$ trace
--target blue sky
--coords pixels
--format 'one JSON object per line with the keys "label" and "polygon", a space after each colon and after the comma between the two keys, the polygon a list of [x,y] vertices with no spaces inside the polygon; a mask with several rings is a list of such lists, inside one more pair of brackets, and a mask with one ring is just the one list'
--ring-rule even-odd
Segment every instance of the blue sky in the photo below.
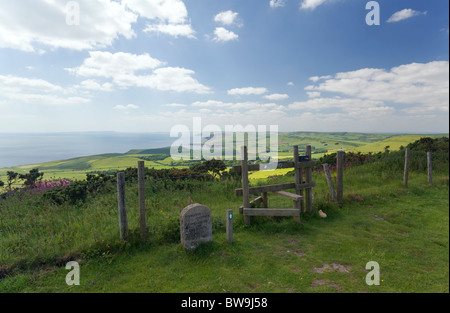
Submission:
{"label": "blue sky", "polygon": [[278,125],[281,131],[328,131],[429,133],[449,131],[449,2],[440,0],[415,0],[377,1],[380,9],[380,25],[366,25],[366,15],[372,11],[365,8],[369,1],[353,0],[141,0],[85,0],[73,1],[51,0],[19,0],[0,2],[0,132],[55,132],[78,131],[167,132],[176,124],[191,125],[193,117],[201,117],[204,125]]}

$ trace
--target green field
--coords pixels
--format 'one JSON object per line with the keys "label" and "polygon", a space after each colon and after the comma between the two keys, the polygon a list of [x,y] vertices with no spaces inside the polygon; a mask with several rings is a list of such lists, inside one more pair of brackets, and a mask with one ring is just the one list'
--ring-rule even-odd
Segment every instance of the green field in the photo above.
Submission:
{"label": "green field", "polygon": [[[130,183],[126,186],[128,218],[132,234],[127,242],[119,240],[116,185],[107,183],[104,190],[89,195],[85,201],[57,203],[41,194],[19,194],[0,200],[0,292],[188,292],[239,293],[368,292],[449,292],[449,170],[448,153],[434,155],[434,184],[428,184],[426,174],[426,152],[413,152],[408,188],[402,186],[404,153],[395,149],[422,136],[402,136],[347,134],[299,133],[281,137],[280,154],[289,158],[291,145],[312,145],[315,159],[324,154],[323,150],[334,142],[332,152],[337,146],[356,151],[379,152],[390,146],[390,153],[373,162],[345,169],[344,202],[340,205],[331,201],[327,183],[322,172],[314,172],[313,215],[303,214],[301,225],[288,218],[253,218],[250,226],[246,225],[238,211],[243,199],[234,195],[234,189],[240,187],[240,180],[231,176],[218,181],[181,180],[147,180],[146,185],[146,205],[148,242],[140,242],[137,183]],[[147,159],[146,166],[159,169],[170,168],[174,160],[160,155],[163,151],[133,150],[126,154],[109,154],[2,169],[3,176],[10,169],[24,174],[36,166],[45,174],[44,178],[61,177],[83,180],[88,172],[112,171],[136,166],[137,160]],[[184,207],[192,202],[205,204],[212,209],[214,241],[191,252],[184,251],[179,242],[179,214]],[[294,178],[288,169],[250,173],[251,185],[292,182]],[[65,282],[67,271],[64,266],[70,260],[76,260],[81,266],[81,286],[68,286]],[[377,261],[381,268],[381,286],[368,286],[365,282],[368,261]],[[225,211],[234,210],[234,244],[227,244],[225,234]],[[292,201],[272,195],[269,199],[269,207],[291,208]],[[323,210],[328,216],[325,220],[318,216],[317,210]]]}
{"label": "green field", "polygon": [[[138,234],[138,201],[136,184],[129,184],[126,189],[129,223],[132,235],[128,242],[120,242],[117,221],[117,198],[113,185],[111,191],[89,198],[86,203],[57,205],[39,196],[9,199],[0,203],[0,273],[4,274],[0,282],[0,292],[189,292],[238,293],[371,292],[449,292],[449,209],[448,164],[437,163],[433,186],[426,183],[426,172],[424,168],[412,171],[408,188],[403,187],[401,165],[394,159],[348,168],[345,172],[345,189],[343,207],[330,202],[328,187],[323,174],[315,173],[312,179],[318,184],[314,189],[314,209],[326,211],[328,218],[322,220],[316,213],[311,216],[303,214],[301,225],[288,218],[252,218],[252,224],[247,227],[238,211],[242,199],[234,196],[234,189],[241,186],[239,180],[230,179],[218,182],[191,181],[186,184],[167,185],[162,182],[147,182],[146,195],[148,242],[141,245]],[[184,251],[179,242],[179,212],[190,201],[204,204],[212,208],[214,241],[191,252]],[[68,272],[64,266],[69,259],[79,261],[81,268],[81,286],[66,286],[65,279]],[[378,287],[365,285],[366,265],[370,261],[379,262],[381,271],[381,283]],[[225,235],[225,212],[229,209],[235,210],[234,244],[228,245]],[[293,175],[272,177],[268,180],[254,180],[251,184],[291,182]],[[291,207],[291,201],[271,195],[269,202],[271,207]]]}
{"label": "green field", "polygon": [[[317,159],[328,153],[332,153],[343,148],[347,151],[358,151],[366,153],[384,151],[385,146],[390,146],[390,150],[394,151],[424,136],[439,137],[439,135],[404,135],[382,134],[338,133],[296,132],[298,133],[279,133],[279,159],[292,158],[292,145],[300,145],[300,154],[304,154],[305,145],[311,145],[313,158]],[[84,179],[87,172],[121,170],[130,167],[136,167],[137,162],[143,157],[147,157],[157,154],[167,154],[167,158],[159,161],[146,161],[146,166],[158,169],[171,167],[172,160],[169,156],[170,151],[168,147],[159,149],[140,149],[132,150],[125,154],[109,154],[89,156],[65,160],[36,164],[26,165],[0,169],[0,180],[6,181],[6,171],[12,171],[23,174],[34,168],[39,168],[40,171],[45,173],[44,179],[53,179],[64,178],[74,180]],[[251,175],[251,178],[262,178],[274,174],[268,172]]]}

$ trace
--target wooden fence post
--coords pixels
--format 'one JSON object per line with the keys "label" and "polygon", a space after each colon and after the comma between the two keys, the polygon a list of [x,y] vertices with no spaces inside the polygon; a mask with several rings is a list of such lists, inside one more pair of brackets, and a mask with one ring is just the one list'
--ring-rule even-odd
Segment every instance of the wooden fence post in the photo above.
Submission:
{"label": "wooden fence post", "polygon": [[[247,145],[246,147],[245,145],[241,147],[241,159],[242,157],[241,164],[242,179],[243,199],[243,205],[244,209],[246,208],[250,208],[249,189],[248,168],[248,156]],[[245,216],[244,214],[244,220],[246,224],[250,224],[250,216]]]}
{"label": "wooden fence post", "polygon": [[266,192],[262,192],[261,197],[262,195],[262,200],[263,206],[264,208],[268,208],[268,193]]}
{"label": "wooden fence post", "polygon": [[226,235],[228,243],[231,244],[233,243],[233,210],[227,210],[227,214],[226,219],[227,220],[226,225]]}
{"label": "wooden fence post", "polygon": [[404,187],[407,187],[408,185],[409,166],[410,162],[410,148],[406,148],[405,153],[405,159],[404,170],[404,174],[403,183]]}
{"label": "wooden fence post", "polygon": [[428,183],[433,184],[433,180],[432,165],[432,154],[431,152],[427,152],[427,160],[428,178]]}
{"label": "wooden fence post", "polygon": [[337,201],[341,203],[343,201],[344,177],[344,158],[345,154],[344,151],[338,151],[337,154],[337,160],[336,164],[337,168],[336,167],[337,173],[336,183],[337,187]]}
{"label": "wooden fence post", "polygon": [[[298,168],[299,160],[299,149],[298,145],[296,145],[292,148],[294,148],[294,154],[293,152],[294,160],[295,178],[296,190],[296,194],[303,196],[303,190],[300,189],[300,185],[304,182],[301,181],[303,180],[302,169]],[[303,197],[300,201],[300,209],[304,214],[304,204]]]}
{"label": "wooden fence post", "polygon": [[139,203],[139,207],[140,217],[139,221],[140,225],[140,229],[142,241],[146,240],[147,233],[146,224],[146,219],[145,196],[145,162],[143,161],[138,161],[138,185]]}
{"label": "wooden fence post", "polygon": [[120,236],[121,240],[127,240],[129,233],[127,215],[126,209],[125,188],[125,173],[121,172],[120,171],[117,175],[117,185],[118,199],[119,221]]}
{"label": "wooden fence post", "polygon": [[[312,188],[310,187],[306,189],[305,194],[305,202],[306,212],[310,214],[313,210],[312,201]],[[312,181],[312,169],[313,168],[310,167],[306,168],[306,183],[311,185]],[[307,146],[306,147],[306,156],[310,159],[308,160],[312,161],[312,155],[311,146],[309,145]]]}
{"label": "wooden fence post", "polygon": [[334,186],[330,171],[329,164],[323,164],[325,175],[330,191],[332,199],[332,200],[336,202],[337,200],[336,192]]}

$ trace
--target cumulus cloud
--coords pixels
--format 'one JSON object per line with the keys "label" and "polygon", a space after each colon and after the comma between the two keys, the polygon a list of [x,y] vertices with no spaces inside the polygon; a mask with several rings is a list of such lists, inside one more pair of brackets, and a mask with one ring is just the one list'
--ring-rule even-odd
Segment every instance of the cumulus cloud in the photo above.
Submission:
{"label": "cumulus cloud", "polygon": [[294,102],[288,105],[288,108],[294,110],[318,110],[337,108],[347,112],[350,112],[355,110],[380,108],[384,107],[384,101],[377,101],[360,99],[348,98],[335,97],[333,98],[318,98],[310,99],[306,101]]}
{"label": "cumulus cloud", "polygon": [[270,0],[270,7],[275,8],[286,6],[285,5],[286,0]]}
{"label": "cumulus cloud", "polygon": [[214,21],[221,24],[229,26],[235,24],[240,24],[238,18],[239,13],[228,10],[229,11],[225,11],[221,12],[214,17]]}
{"label": "cumulus cloud", "polygon": [[286,107],[272,103],[247,102],[225,102],[217,100],[210,100],[206,101],[199,101],[192,103],[192,107],[212,108],[216,108],[232,110],[278,110],[283,111]]}
{"label": "cumulus cloud", "polygon": [[152,21],[152,23],[148,23],[146,28],[143,30],[146,32],[153,32],[162,33],[177,37],[180,36],[184,36],[190,38],[195,38],[195,32],[190,23],[187,9],[183,1],[179,0],[123,0],[123,1],[129,9],[143,17]]}
{"label": "cumulus cloud", "polygon": [[137,15],[125,9],[123,4],[110,0],[78,0],[81,9],[79,25],[67,25],[66,18],[68,11],[66,7],[67,1],[45,1],[23,0],[19,1],[0,1],[0,48],[9,48],[31,52],[43,52],[42,48],[35,47],[44,45],[50,48],[64,48],[76,50],[84,50],[108,47],[120,36],[130,39],[136,36],[131,25],[137,21]]}
{"label": "cumulus cloud", "polygon": [[147,70],[156,68],[164,64],[164,63],[152,57],[148,54],[139,55],[121,52],[114,53],[99,51],[91,51],[88,58],[84,60],[81,66],[67,70],[80,76],[90,77],[91,76],[106,77],[108,78],[133,73],[137,71]]}
{"label": "cumulus cloud", "polygon": [[317,98],[321,96],[321,93],[319,92],[307,92],[308,97],[311,98]]}
{"label": "cumulus cloud", "polygon": [[148,25],[144,30],[144,32],[153,32],[167,34],[177,38],[177,37],[182,36],[190,38],[196,38],[194,34],[195,34],[195,32],[190,24],[154,24],[152,25]]}
{"label": "cumulus cloud", "polygon": [[124,4],[133,11],[139,14],[139,15],[148,19],[171,23],[172,24],[178,24],[185,23],[188,18],[188,13],[185,5],[183,1],[179,0],[121,0]]}
{"label": "cumulus cloud", "polygon": [[42,79],[28,78],[20,77],[12,75],[0,75],[0,87],[3,93],[13,93],[22,91],[26,90],[27,91],[38,91],[55,92],[59,92],[63,90],[62,87],[49,82]]}
{"label": "cumulus cloud", "polygon": [[88,79],[83,81],[79,84],[74,87],[78,89],[90,91],[104,91],[109,92],[114,90],[113,88],[113,84],[112,84],[108,82],[102,84],[97,81],[92,79]]}
{"label": "cumulus cloud", "polygon": [[214,41],[219,42],[224,42],[236,40],[240,37],[235,33],[226,29],[223,27],[217,27],[214,32],[215,38],[214,36]]}
{"label": "cumulus cloud", "polygon": [[140,107],[136,105],[132,104],[127,104],[129,105],[117,105],[113,108],[116,110],[124,111],[135,110],[139,109]]}
{"label": "cumulus cloud", "polygon": [[388,23],[397,22],[416,16],[421,15],[425,15],[427,14],[426,10],[425,12],[416,11],[411,9],[403,9],[403,10],[396,12],[387,20]]}
{"label": "cumulus cloud", "polygon": [[[66,69],[70,72],[76,75],[86,77],[98,77],[111,78],[113,83],[122,88],[135,87],[144,87],[164,91],[187,92],[192,92],[202,94],[211,93],[210,88],[200,84],[197,80],[192,77],[196,72],[188,69],[177,67],[160,67],[167,65],[147,54],[139,55],[121,52],[113,53],[97,51],[90,52],[90,57],[84,60],[82,66]],[[141,73],[139,72],[151,71],[151,73]]]}
{"label": "cumulus cloud", "polygon": [[289,98],[289,95],[285,94],[273,94],[269,95],[263,96],[265,97],[263,98],[274,101],[278,101],[285,100]]}
{"label": "cumulus cloud", "polygon": [[60,86],[41,79],[19,77],[11,75],[3,76],[5,75],[0,75],[0,96],[10,100],[18,101],[27,104],[60,105],[83,104],[91,101],[89,98],[81,97],[69,94],[67,90]]}
{"label": "cumulus cloud", "polygon": [[303,0],[301,3],[300,8],[306,10],[313,10],[319,6],[325,3],[325,2],[329,2],[331,0]]}
{"label": "cumulus cloud", "polygon": [[339,73],[329,78],[313,79],[316,84],[305,87],[308,92],[329,92],[342,94],[353,99],[361,99],[365,101],[373,101],[373,103],[379,103],[378,107],[384,103],[395,103],[409,106],[409,111],[448,112],[449,108],[449,61],[435,61],[427,63],[414,63],[398,66],[389,70],[372,68],[366,68],[354,71]]}
{"label": "cumulus cloud", "polygon": [[167,67],[165,68],[160,68],[154,71],[152,75],[141,76],[137,76],[136,86],[147,87],[163,91],[187,92],[191,92],[199,94],[207,94],[211,93],[210,88],[201,84],[195,79],[192,76],[196,73],[192,70],[178,67]]}
{"label": "cumulus cloud", "polygon": [[246,87],[244,88],[236,88],[229,90],[228,89],[228,94],[231,95],[261,95],[268,92],[268,89],[266,88],[261,87],[257,88],[253,87]]}
{"label": "cumulus cloud", "polygon": [[174,103],[171,103],[163,105],[166,107],[173,107],[177,108],[181,107],[185,107],[187,106],[186,104]]}

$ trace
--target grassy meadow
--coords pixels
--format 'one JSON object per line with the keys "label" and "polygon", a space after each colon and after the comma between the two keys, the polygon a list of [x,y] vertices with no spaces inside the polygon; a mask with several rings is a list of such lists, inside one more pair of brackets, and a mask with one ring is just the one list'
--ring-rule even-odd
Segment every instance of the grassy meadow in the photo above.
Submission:
{"label": "grassy meadow", "polygon": [[[145,244],[139,240],[137,183],[128,183],[126,189],[128,216],[131,235],[127,242],[119,241],[116,186],[110,183],[102,192],[89,196],[85,202],[57,204],[49,201],[42,195],[19,194],[0,201],[0,292],[143,292],[282,293],[350,292],[354,293],[449,292],[449,172],[448,155],[438,159],[434,167],[434,184],[428,184],[426,174],[426,156],[420,153],[414,154],[408,187],[402,186],[403,164],[402,152],[392,152],[383,159],[357,166],[351,166],[345,170],[344,201],[341,206],[331,201],[328,187],[323,173],[319,171],[313,174],[313,179],[317,184],[313,191],[314,215],[303,215],[299,225],[290,218],[275,218],[253,217],[250,225],[246,225],[238,211],[243,198],[234,196],[234,189],[240,187],[240,179],[231,177],[218,181],[183,181],[151,180],[146,182],[146,197],[148,240]],[[179,242],[179,213],[188,203],[202,203],[212,209],[214,241],[191,252],[184,251]],[[135,165],[140,155],[135,152],[126,156],[113,155],[68,161],[89,166],[89,170],[118,166],[113,160],[119,158],[122,166]],[[251,185],[272,184],[294,181],[293,171],[281,170],[252,173]],[[81,267],[81,286],[68,286],[65,282],[66,273],[65,264],[72,260],[79,262]],[[364,268],[369,261],[379,262],[381,271],[381,285],[369,286],[364,282],[368,271]],[[225,212],[230,209],[234,211],[234,244],[227,244],[225,234]],[[271,194],[268,207],[291,207],[292,201]],[[46,165],[57,171],[68,171],[68,164],[62,161]],[[170,165],[169,159],[154,162],[161,167]],[[317,213],[318,209],[324,211],[328,217],[322,220]]]}
{"label": "grassy meadow", "polygon": [[[295,133],[279,133],[279,159],[292,158],[293,149],[293,145],[300,145],[300,154],[304,154],[305,145],[311,145],[313,159],[318,159],[326,154],[332,153],[342,149],[349,151],[368,153],[369,152],[383,152],[386,146],[390,146],[390,150],[394,151],[424,136],[424,135],[367,134],[357,133],[329,133],[307,132],[299,132]],[[86,173],[121,170],[131,167],[136,167],[137,162],[153,155],[158,154],[167,154],[166,158],[162,160],[152,161],[146,161],[146,166],[151,168],[160,169],[173,167],[174,162],[170,157],[170,152],[168,148],[163,148],[159,149],[136,149],[124,154],[110,154],[96,155],[36,164],[24,165],[6,168],[0,168],[0,180],[6,181],[6,175],[7,171],[13,171],[22,174],[26,173],[33,168],[39,168],[40,171],[45,173],[44,179],[61,179],[80,180],[85,179]],[[274,174],[269,171],[251,175],[250,178],[263,178]],[[175,167],[188,167],[185,165],[175,165]],[[432,137],[438,137],[441,135],[426,135]]]}

